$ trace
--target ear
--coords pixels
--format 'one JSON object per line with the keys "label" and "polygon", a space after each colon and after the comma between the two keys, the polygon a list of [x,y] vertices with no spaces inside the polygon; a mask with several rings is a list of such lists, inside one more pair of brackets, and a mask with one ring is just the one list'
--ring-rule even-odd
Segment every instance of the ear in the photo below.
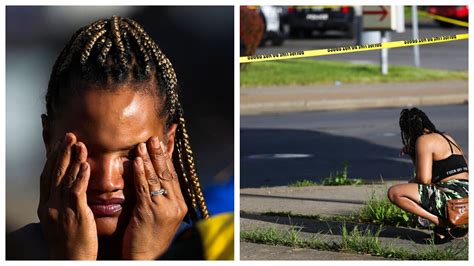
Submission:
{"label": "ear", "polygon": [[168,129],[168,132],[166,133],[167,137],[167,141],[168,140],[166,144],[167,146],[167,150],[170,157],[171,159],[174,150],[175,136],[176,134],[177,124],[171,124]]}
{"label": "ear", "polygon": [[51,130],[52,130],[50,121],[47,115],[46,114],[42,114],[41,116],[42,124],[42,136],[46,151],[46,152],[48,156],[51,150]]}

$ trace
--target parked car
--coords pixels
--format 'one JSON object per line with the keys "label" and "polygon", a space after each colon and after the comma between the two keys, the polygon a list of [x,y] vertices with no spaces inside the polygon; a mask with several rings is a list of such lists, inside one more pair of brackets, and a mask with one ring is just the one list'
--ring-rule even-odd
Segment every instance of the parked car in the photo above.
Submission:
{"label": "parked car", "polygon": [[317,31],[322,34],[329,30],[334,30],[343,31],[346,38],[353,38],[355,33],[354,12],[354,8],[350,6],[288,6],[287,17],[291,35],[295,36],[312,37],[313,32]]}
{"label": "parked car", "polygon": [[[468,21],[468,14],[469,14],[467,5],[463,6],[431,6],[427,7],[427,12],[431,14],[449,18],[465,21]],[[454,26],[453,24],[438,20],[434,20],[437,21],[441,27],[450,27]]]}

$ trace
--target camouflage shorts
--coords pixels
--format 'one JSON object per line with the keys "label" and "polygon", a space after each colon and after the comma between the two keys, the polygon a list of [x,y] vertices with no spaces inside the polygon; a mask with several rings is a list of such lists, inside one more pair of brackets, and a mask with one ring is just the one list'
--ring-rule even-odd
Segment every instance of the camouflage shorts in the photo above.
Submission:
{"label": "camouflage shorts", "polygon": [[468,180],[448,180],[450,181],[436,183],[436,185],[432,184],[428,185],[419,184],[418,189],[421,200],[421,205],[424,209],[433,214],[446,220],[445,213],[446,204],[449,199],[458,198],[464,198],[468,197]]}

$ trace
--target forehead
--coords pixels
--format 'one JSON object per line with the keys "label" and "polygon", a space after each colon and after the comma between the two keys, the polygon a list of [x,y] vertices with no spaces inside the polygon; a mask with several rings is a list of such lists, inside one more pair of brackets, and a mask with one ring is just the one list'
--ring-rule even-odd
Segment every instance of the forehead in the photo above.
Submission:
{"label": "forehead", "polygon": [[119,150],[141,142],[145,142],[149,137],[157,135],[162,138],[165,125],[163,119],[159,117],[157,110],[157,102],[153,95],[135,90],[129,86],[125,85],[111,90],[107,90],[94,88],[81,91],[77,96],[70,100],[68,106],[64,109],[65,113],[62,116],[61,125],[65,131],[71,131],[77,135],[79,140],[83,141],[87,145],[107,150]]}

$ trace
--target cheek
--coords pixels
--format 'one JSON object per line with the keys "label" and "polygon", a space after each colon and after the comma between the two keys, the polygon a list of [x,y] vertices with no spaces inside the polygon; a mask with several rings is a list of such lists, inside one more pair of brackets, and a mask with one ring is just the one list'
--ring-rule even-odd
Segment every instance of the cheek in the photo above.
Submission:
{"label": "cheek", "polygon": [[128,159],[124,159],[121,163],[121,175],[124,181],[124,188],[123,192],[126,199],[132,206],[135,201],[134,177],[133,170],[133,161]]}

